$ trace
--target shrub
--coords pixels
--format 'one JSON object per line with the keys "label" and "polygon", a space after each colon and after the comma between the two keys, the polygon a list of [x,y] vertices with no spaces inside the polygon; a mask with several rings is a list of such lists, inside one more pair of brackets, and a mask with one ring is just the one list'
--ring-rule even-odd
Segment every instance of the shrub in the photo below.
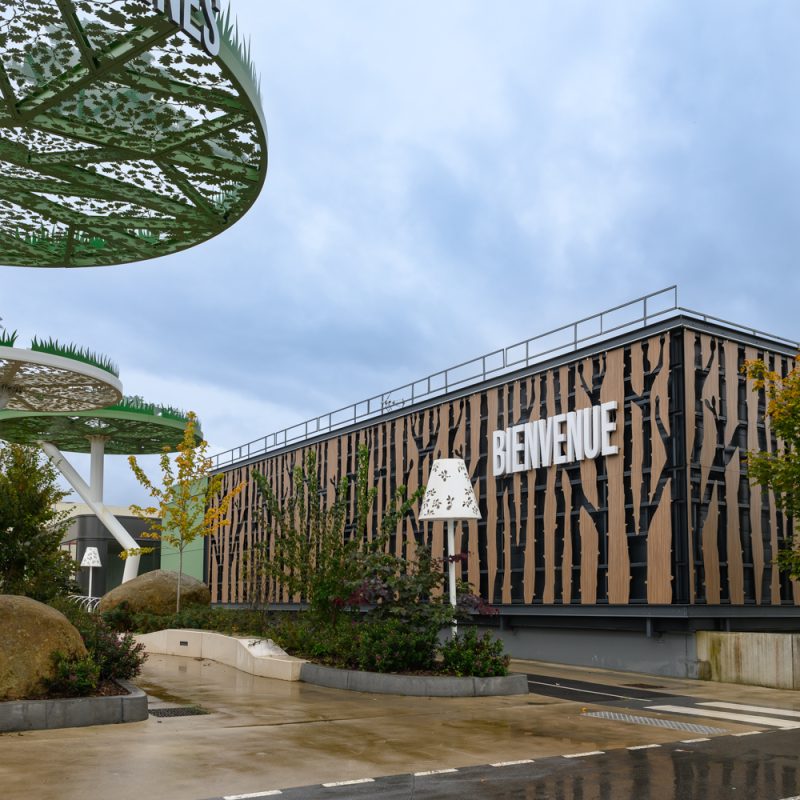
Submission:
{"label": "shrub", "polygon": [[107,611],[102,612],[102,617],[108,625],[117,631],[124,632],[130,632],[136,630],[134,621],[135,615],[131,610],[127,601],[122,601],[115,607]]}
{"label": "shrub", "polygon": [[365,621],[359,626],[358,649],[358,668],[369,671],[384,672],[423,671],[432,670],[435,666],[435,659],[438,636],[438,627],[411,625],[401,619],[390,618]]}
{"label": "shrub", "polygon": [[456,635],[441,646],[442,663],[441,667],[443,672],[457,676],[491,677],[508,675],[509,656],[505,654],[502,641],[494,639],[488,631],[479,639],[476,629],[470,628],[460,635]]}
{"label": "shrub", "polygon": [[90,655],[82,658],[71,658],[59,651],[52,653],[52,658],[55,668],[53,677],[45,680],[45,686],[49,694],[73,697],[85,696],[95,691],[100,679],[100,669]]}
{"label": "shrub", "polygon": [[124,603],[102,614],[106,622],[116,630],[146,633],[169,628],[186,628],[217,631],[222,633],[261,636],[267,635],[269,629],[269,619],[263,611],[250,609],[235,609],[215,608],[199,605],[185,607],[178,613],[163,615],[158,615],[147,612],[131,613]]}
{"label": "shrub", "polygon": [[138,675],[147,656],[144,652],[144,646],[136,643],[132,635],[127,632],[117,634],[115,629],[104,616],[88,612],[68,600],[52,604],[61,611],[78,630],[88,651],[89,657],[98,668],[100,680],[130,679]]}
{"label": "shrub", "polygon": [[282,647],[292,654],[330,665],[345,667],[356,667],[358,662],[357,656],[360,624],[357,620],[348,615],[331,624],[322,623],[313,614],[303,613],[292,617],[285,615],[276,620],[270,632],[271,637]]}
{"label": "shrub", "polygon": [[144,645],[136,642],[131,633],[125,633],[117,634],[100,619],[94,630],[85,642],[91,656],[99,668],[101,680],[131,679],[140,673],[143,664],[147,657],[144,651]]}

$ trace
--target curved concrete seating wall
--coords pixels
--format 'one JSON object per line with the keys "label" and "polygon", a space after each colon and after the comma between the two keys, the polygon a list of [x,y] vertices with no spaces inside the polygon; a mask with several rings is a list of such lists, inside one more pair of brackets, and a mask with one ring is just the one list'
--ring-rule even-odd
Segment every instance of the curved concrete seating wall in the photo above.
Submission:
{"label": "curved concrete seating wall", "polygon": [[148,634],[137,634],[136,640],[143,643],[148,653],[209,659],[257,676],[290,681],[299,681],[301,668],[305,661],[285,654],[281,655],[264,654],[265,644],[256,637],[238,638],[208,631],[177,629],[168,629]]}

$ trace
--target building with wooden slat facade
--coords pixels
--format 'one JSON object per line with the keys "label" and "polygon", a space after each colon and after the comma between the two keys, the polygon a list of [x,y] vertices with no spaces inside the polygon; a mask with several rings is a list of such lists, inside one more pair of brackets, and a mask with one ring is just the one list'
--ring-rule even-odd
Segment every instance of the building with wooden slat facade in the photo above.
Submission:
{"label": "building with wooden slat facade", "polygon": [[[765,415],[765,393],[754,391],[741,370],[746,360],[761,358],[782,375],[793,367],[797,344],[681,308],[675,300],[654,313],[654,304],[672,296],[673,288],[514,346],[351,407],[352,421],[328,415],[216,457],[226,489],[246,482],[229,527],[207,542],[206,571],[215,604],[243,603],[243,559],[249,547],[264,538],[251,470],[263,472],[279,496],[289,493],[293,466],[303,463],[309,447],[316,452],[320,481],[331,497],[342,475],[353,475],[358,445],[367,445],[377,494],[371,525],[375,529],[396,486],[403,484],[411,491],[425,483],[434,458],[462,457],[470,474],[483,518],[459,524],[456,544],[469,556],[457,569],[500,613],[493,621],[513,656],[686,676],[700,673],[692,639],[697,630],[791,630],[800,623],[800,585],[777,571],[773,559],[792,539],[792,522],[776,506],[773,495],[748,482],[745,459],[748,450],[775,450],[778,444]],[[423,541],[443,555],[443,524],[423,523],[412,515],[390,540],[397,551]],[[601,406],[608,410],[607,452],[593,457],[588,442],[566,440],[586,419],[585,410]],[[547,452],[539,461],[526,451],[526,422]],[[478,379],[463,378],[477,364]],[[509,450],[496,452],[503,440]]]}

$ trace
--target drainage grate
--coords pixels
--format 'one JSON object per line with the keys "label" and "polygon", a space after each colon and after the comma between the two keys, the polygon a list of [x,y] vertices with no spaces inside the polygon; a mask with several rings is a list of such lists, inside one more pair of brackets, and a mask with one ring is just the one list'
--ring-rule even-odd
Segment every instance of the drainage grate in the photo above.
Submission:
{"label": "drainage grate", "polygon": [[149,714],[156,717],[177,717],[208,714],[208,712],[196,706],[188,706],[184,707],[180,707],[153,709],[149,710]]}
{"label": "drainage grate", "polygon": [[657,727],[702,734],[725,734],[727,730],[697,724],[650,717],[636,716],[622,713],[602,711],[598,712],[587,712],[581,716],[592,717],[616,721],[648,725]]}

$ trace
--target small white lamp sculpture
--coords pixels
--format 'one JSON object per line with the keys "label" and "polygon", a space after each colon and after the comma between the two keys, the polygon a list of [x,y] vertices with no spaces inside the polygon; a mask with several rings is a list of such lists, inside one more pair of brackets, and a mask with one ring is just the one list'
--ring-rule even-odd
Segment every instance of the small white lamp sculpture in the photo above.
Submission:
{"label": "small white lamp sculpture", "polygon": [[[419,517],[420,520],[442,520],[448,522],[448,576],[450,604],[456,609],[455,555],[455,524],[456,520],[480,519],[481,516],[466,466],[462,459],[436,459],[432,466]],[[457,633],[457,625],[454,617],[451,632],[454,637]]]}
{"label": "small white lamp sculpture", "polygon": [[89,583],[88,596],[91,600],[92,596],[92,582],[93,568],[102,566],[99,555],[98,549],[95,547],[87,547],[85,551],[80,565],[82,568],[87,567],[89,568]]}

